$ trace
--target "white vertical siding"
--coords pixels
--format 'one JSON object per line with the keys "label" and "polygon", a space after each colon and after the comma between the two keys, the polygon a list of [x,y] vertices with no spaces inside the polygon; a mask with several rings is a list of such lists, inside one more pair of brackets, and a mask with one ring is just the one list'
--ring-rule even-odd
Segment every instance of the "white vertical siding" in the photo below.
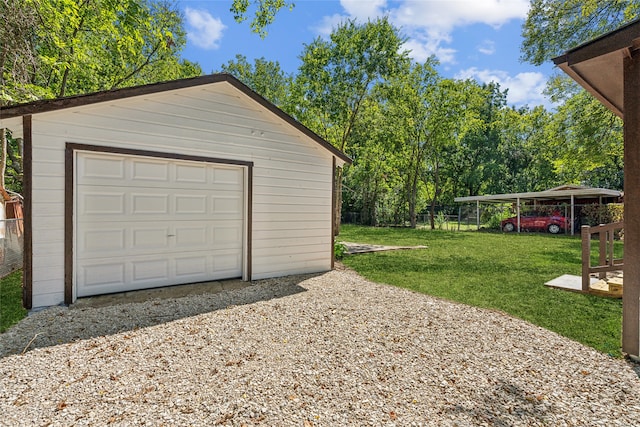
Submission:
{"label": "white vertical siding", "polygon": [[229,84],[223,82],[209,85],[125,99],[35,115],[33,119],[33,307],[60,304],[64,299],[64,151],[67,142],[173,153],[254,162],[253,178],[252,275],[256,279],[299,273],[327,271],[331,264],[331,232],[332,156],[328,151]]}

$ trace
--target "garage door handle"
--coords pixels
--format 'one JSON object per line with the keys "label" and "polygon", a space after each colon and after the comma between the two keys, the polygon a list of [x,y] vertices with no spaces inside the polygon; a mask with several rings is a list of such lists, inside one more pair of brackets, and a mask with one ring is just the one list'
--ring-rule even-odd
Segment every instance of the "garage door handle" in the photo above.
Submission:
{"label": "garage door handle", "polygon": [[168,237],[175,237],[175,234],[170,234],[168,235],[166,236]]}

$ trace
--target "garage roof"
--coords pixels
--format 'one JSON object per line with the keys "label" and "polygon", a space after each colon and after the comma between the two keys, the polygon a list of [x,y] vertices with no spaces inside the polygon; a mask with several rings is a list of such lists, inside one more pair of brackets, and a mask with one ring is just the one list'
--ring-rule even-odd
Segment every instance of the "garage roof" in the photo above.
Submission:
{"label": "garage roof", "polygon": [[622,191],[599,188],[593,188],[584,186],[570,185],[566,185],[539,192],[530,192],[477,196],[459,197],[454,199],[455,202],[466,203],[475,202],[500,203],[510,203],[518,200],[563,200],[570,199],[572,195],[576,198],[620,197],[622,196]]}
{"label": "garage roof", "polygon": [[241,82],[230,74],[220,73],[215,74],[145,85],[105,91],[56,99],[42,100],[10,106],[0,107],[0,127],[8,127],[14,131],[22,133],[22,116],[29,115],[75,107],[126,98],[191,87],[222,82],[226,82],[243,92],[255,101],[325,148],[338,158],[347,163],[352,163],[351,159],[342,152],[302,124]]}
{"label": "garage roof", "polygon": [[623,60],[625,56],[629,56],[631,51],[637,50],[640,46],[640,20],[636,20],[614,31],[576,47],[553,59],[554,63],[617,115],[623,117]]}

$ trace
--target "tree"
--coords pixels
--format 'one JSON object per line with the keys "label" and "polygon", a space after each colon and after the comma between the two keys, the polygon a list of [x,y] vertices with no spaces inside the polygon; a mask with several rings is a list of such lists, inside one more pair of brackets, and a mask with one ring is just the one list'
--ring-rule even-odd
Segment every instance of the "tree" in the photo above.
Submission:
{"label": "tree", "polygon": [[[6,25],[0,26],[0,61],[3,66],[0,81],[0,104],[10,104],[44,98],[52,98],[199,75],[201,71],[200,66],[179,59],[179,52],[187,41],[179,11],[170,3],[145,0],[0,0],[0,5]],[[7,170],[12,178],[7,183],[20,190],[22,177],[20,140],[13,139],[10,133],[0,130],[7,138]]]}
{"label": "tree", "polygon": [[293,77],[285,73],[281,68],[278,62],[267,61],[266,59],[262,58],[255,59],[253,65],[248,62],[245,56],[237,54],[235,61],[230,61],[225,65],[222,66],[222,72],[231,74],[255,91],[274,104],[286,110],[289,102],[291,88]]}
{"label": "tree", "polygon": [[34,46],[35,36],[35,30],[37,23],[37,16],[34,9],[21,0],[0,0],[0,16],[3,22],[0,26],[0,106],[35,99],[30,95],[34,88],[31,87],[30,76],[38,66],[37,57]]}
{"label": "tree", "polygon": [[595,184],[599,182],[608,182],[622,189],[622,183],[620,179],[622,172],[623,144],[623,127],[622,120],[610,112],[598,101],[585,91],[572,96],[559,107],[557,112],[547,124],[547,131],[551,136],[548,147],[555,159],[555,169],[561,180],[568,183]]}
{"label": "tree", "polygon": [[48,97],[59,97],[192,76],[202,74],[198,65],[179,60],[179,52],[186,43],[186,36],[179,11],[170,3],[145,0],[124,0],[118,1],[96,0],[25,0],[37,10],[39,21],[35,44],[39,65],[39,72],[34,74],[31,79],[32,83],[48,90]]}
{"label": "tree", "polygon": [[435,229],[435,209],[445,186],[447,157],[449,153],[457,150],[459,145],[469,132],[478,131],[483,125],[479,115],[479,108],[483,100],[481,88],[474,81],[468,80],[463,81],[448,79],[441,79],[431,92],[429,97],[430,113],[424,125],[423,137],[427,147],[425,151],[426,155],[427,174],[425,178],[431,189],[430,220],[431,229]]}
{"label": "tree", "polygon": [[416,227],[417,221],[419,188],[423,184],[426,171],[426,158],[428,150],[433,149],[434,136],[431,118],[440,106],[434,103],[434,98],[440,79],[435,67],[438,62],[432,57],[422,64],[414,63],[408,72],[394,76],[388,89],[387,115],[394,126],[395,132],[396,149],[402,153],[401,160],[402,175],[404,182],[403,189],[404,199],[407,205],[410,224],[412,228]]}
{"label": "tree", "polygon": [[617,28],[622,24],[638,17],[640,12],[640,1],[636,0],[627,1],[615,0],[532,0],[528,15],[523,28],[522,35],[524,39],[521,48],[524,60],[536,65],[540,65],[561,54],[567,50]]}
{"label": "tree", "polygon": [[499,155],[502,160],[501,166],[497,175],[489,188],[489,193],[504,193],[542,191],[565,182],[560,182],[553,163],[557,157],[556,151],[549,149],[555,139],[555,135],[549,133],[547,125],[552,119],[552,114],[546,111],[541,105],[531,110],[524,108],[505,108],[502,112],[499,125],[500,138]]}
{"label": "tree", "polygon": [[[555,151],[555,170],[561,180],[596,185],[607,183],[613,186],[621,186],[622,150],[622,122],[592,97],[566,77],[556,77],[549,82],[547,90],[554,101],[563,103],[547,126],[550,145]],[[640,1],[600,0],[533,0],[523,30],[524,40],[522,46],[523,59],[535,64],[541,64],[573,47],[606,33],[640,16]]]}
{"label": "tree", "polygon": [[[373,86],[385,81],[405,68],[408,63],[407,52],[400,51],[404,41],[397,29],[384,18],[364,24],[358,24],[354,21],[347,21],[333,31],[328,41],[318,38],[305,47],[301,57],[302,63],[294,83],[297,109],[292,112],[294,116],[340,150],[346,151],[351,143],[353,130],[361,116],[363,107],[372,94]],[[337,207],[334,220],[336,233],[339,229],[342,198],[340,188],[342,184],[342,170],[338,169],[336,179]]]}
{"label": "tree", "polygon": [[501,91],[499,84],[491,83],[479,86],[476,90],[481,99],[477,108],[478,118],[482,123],[465,135],[458,145],[450,146],[447,155],[446,170],[452,181],[453,196],[469,196],[495,192],[492,183],[501,178],[503,159],[499,150],[501,141],[500,134],[501,123],[500,119],[506,106],[506,91]]}
{"label": "tree", "polygon": [[294,3],[288,2],[284,0],[251,0],[233,0],[230,10],[234,15],[234,19],[240,23],[246,21],[250,5],[254,5],[255,9],[254,16],[250,24],[251,30],[264,38],[267,34],[266,28],[274,22],[276,14],[283,8],[287,8],[291,10],[295,7]]}

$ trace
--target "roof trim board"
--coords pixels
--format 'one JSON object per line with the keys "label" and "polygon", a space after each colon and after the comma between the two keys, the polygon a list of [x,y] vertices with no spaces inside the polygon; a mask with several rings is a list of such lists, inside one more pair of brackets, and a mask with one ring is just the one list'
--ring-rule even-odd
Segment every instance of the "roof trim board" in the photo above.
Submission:
{"label": "roof trim board", "polygon": [[640,20],[635,20],[607,34],[580,45],[553,59],[554,64],[561,69],[613,112],[620,117],[624,115],[623,94],[623,66],[624,58],[629,56],[640,48]]}
{"label": "roof trim board", "polygon": [[257,93],[233,76],[225,73],[220,73],[190,78],[98,92],[55,99],[34,101],[29,103],[0,107],[0,119],[3,121],[14,118],[98,103],[168,91],[223,82],[227,82],[239,90],[326,149],[339,159],[348,164],[353,163],[349,157],[318,135]]}
{"label": "roof trim board", "polygon": [[[599,188],[593,188],[579,187],[570,189],[552,189],[539,192],[530,192],[476,196],[458,197],[453,200],[458,203],[479,202],[507,203],[519,200],[543,200],[566,199],[573,197],[622,197],[622,192],[614,190]],[[559,188],[565,188],[566,186],[556,187]]]}

